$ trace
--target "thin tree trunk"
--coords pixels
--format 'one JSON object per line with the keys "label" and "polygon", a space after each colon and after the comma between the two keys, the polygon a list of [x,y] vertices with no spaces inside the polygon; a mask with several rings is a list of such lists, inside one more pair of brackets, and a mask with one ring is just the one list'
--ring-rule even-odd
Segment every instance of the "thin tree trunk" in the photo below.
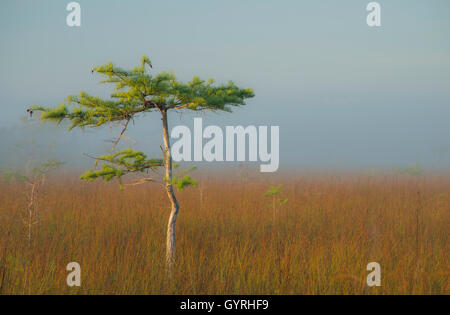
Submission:
{"label": "thin tree trunk", "polygon": [[165,145],[164,157],[166,184],[165,188],[169,199],[171,204],[171,210],[170,214],[167,228],[166,251],[166,265],[169,271],[172,270],[175,263],[175,228],[177,217],[179,210],[179,204],[176,198],[173,187],[172,183],[172,164],[171,149],[168,131],[167,110],[163,109],[161,111],[162,117],[163,131],[164,147]]}

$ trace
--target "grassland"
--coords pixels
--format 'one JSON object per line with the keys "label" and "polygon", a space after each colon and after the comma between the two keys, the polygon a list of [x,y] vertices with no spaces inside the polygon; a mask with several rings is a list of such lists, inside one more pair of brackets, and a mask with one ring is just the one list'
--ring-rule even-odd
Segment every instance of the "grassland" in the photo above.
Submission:
{"label": "grassland", "polygon": [[[39,195],[40,222],[33,226],[32,243],[28,244],[25,226],[22,221],[27,202],[27,187],[20,183],[0,182],[0,294],[449,294],[450,176],[431,174],[416,177],[404,175],[320,174],[294,174],[268,178],[260,176],[224,176],[220,173],[200,176],[200,186],[178,193],[181,209],[177,227],[177,265],[172,278],[168,279],[164,270],[165,232],[169,206],[165,192],[154,184],[131,187],[122,191],[112,183],[85,183],[68,174],[61,179],[49,179]],[[270,199],[262,196],[270,185],[283,183],[283,197],[290,199],[273,220]],[[82,277],[81,287],[67,287],[65,266],[72,261],[80,262]],[[382,269],[382,286],[373,288],[366,286],[367,264],[373,261],[379,262]]]}

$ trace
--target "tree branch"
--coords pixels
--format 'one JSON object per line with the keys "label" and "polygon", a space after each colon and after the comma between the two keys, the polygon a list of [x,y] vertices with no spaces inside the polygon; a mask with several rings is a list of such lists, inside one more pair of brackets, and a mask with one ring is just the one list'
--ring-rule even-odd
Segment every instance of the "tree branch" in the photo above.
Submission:
{"label": "tree branch", "polygon": [[119,136],[114,143],[112,149],[113,152],[115,148],[119,142],[121,137],[123,136],[131,119],[131,117],[127,119],[123,128]]}

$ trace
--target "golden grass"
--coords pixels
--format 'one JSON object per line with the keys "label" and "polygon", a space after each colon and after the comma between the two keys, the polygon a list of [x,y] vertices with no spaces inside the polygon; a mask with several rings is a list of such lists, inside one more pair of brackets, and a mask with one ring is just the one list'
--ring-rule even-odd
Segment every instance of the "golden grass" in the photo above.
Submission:
{"label": "golden grass", "polygon": [[[168,279],[164,271],[165,231],[169,205],[164,191],[154,184],[138,186],[119,191],[118,185],[99,182],[85,183],[72,176],[48,181],[40,196],[41,221],[34,227],[32,244],[29,248],[21,215],[26,209],[26,186],[2,182],[0,186],[0,293],[5,294],[449,294],[448,234],[450,219],[450,176],[428,175],[415,178],[397,175],[380,175],[376,177],[361,175],[309,175],[295,174],[264,179],[243,180],[214,174],[200,178],[200,186],[178,194],[181,206],[177,229],[177,265],[172,278]],[[270,200],[262,196],[270,185],[284,183],[284,196],[290,199],[273,222]],[[372,261],[380,262],[382,270],[382,286],[369,288],[366,284],[366,265]],[[81,287],[67,287],[65,266],[72,261],[80,262],[82,274]]]}

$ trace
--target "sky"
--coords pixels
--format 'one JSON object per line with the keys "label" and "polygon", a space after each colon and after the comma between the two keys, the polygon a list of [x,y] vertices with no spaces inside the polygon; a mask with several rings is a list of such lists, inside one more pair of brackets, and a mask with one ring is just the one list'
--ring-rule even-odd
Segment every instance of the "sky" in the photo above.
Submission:
{"label": "sky", "polygon": [[[22,121],[26,108],[33,104],[48,106],[60,105],[68,95],[84,91],[107,98],[112,89],[98,83],[100,77],[91,74],[91,67],[111,61],[125,68],[137,65],[144,54],[150,57],[154,72],[173,70],[180,80],[188,81],[195,75],[207,79],[211,77],[220,83],[232,79],[238,86],[253,88],[256,96],[230,114],[199,113],[171,114],[169,125],[192,125],[193,117],[202,116],[204,125],[276,125],[280,126],[280,168],[367,169],[406,167],[419,163],[428,168],[450,169],[450,2],[446,0],[414,0],[378,1],[381,7],[381,27],[369,27],[366,23],[368,0],[333,1],[329,0],[281,1],[247,0],[210,1],[78,0],[81,7],[81,27],[66,26],[66,5],[71,1],[53,0],[1,0],[0,5],[0,37],[1,41],[0,78],[0,164],[15,159],[11,149],[18,142],[34,139],[43,146],[54,142],[57,154],[71,166],[92,162],[82,153],[102,153],[111,146],[106,141],[121,132],[116,128],[68,132],[65,127]],[[136,121],[129,134],[137,143],[132,145],[151,155],[160,155],[159,146],[162,142],[159,115],[152,114]]]}

